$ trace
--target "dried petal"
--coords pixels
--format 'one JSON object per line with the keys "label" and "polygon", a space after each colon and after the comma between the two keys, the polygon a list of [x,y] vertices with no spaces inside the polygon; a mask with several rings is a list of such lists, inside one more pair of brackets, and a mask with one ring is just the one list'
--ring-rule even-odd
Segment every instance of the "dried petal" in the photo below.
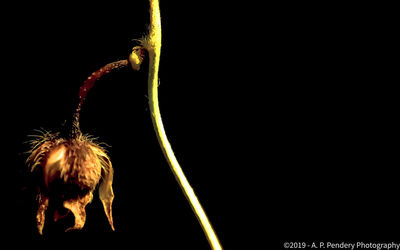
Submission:
{"label": "dried petal", "polygon": [[107,217],[110,225],[113,231],[115,230],[113,223],[112,210],[112,204],[114,197],[113,188],[112,190],[113,173],[113,169],[111,168],[105,176],[101,184],[100,183],[99,192],[100,200],[101,200]]}
{"label": "dried petal", "polygon": [[71,199],[63,202],[64,207],[68,209],[74,214],[75,220],[75,224],[74,226],[67,229],[66,231],[82,229],[85,223],[86,219],[86,213],[85,208],[87,204],[91,201],[93,196],[92,192],[89,192],[88,194],[84,196],[77,199]]}
{"label": "dried petal", "polygon": [[47,209],[49,204],[49,200],[48,197],[41,193],[39,193],[38,204],[38,208],[36,217],[37,225],[38,230],[41,235],[43,230],[43,229],[45,221],[45,213]]}

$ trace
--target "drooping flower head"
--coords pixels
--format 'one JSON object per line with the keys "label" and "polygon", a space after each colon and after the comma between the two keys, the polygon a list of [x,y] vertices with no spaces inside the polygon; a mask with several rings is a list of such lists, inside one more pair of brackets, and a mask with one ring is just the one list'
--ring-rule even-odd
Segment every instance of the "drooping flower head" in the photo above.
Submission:
{"label": "drooping flower head", "polygon": [[79,91],[79,103],[74,115],[74,119],[71,134],[67,137],[61,137],[59,133],[42,132],[41,135],[36,135],[31,142],[31,146],[30,155],[27,160],[27,164],[32,172],[37,172],[40,177],[37,181],[38,193],[38,207],[36,217],[38,231],[41,235],[45,224],[46,214],[50,200],[56,200],[51,204],[62,204],[56,208],[55,207],[53,216],[56,221],[72,212],[75,218],[75,222],[74,226],[66,230],[77,229],[82,229],[86,220],[86,205],[92,201],[94,191],[99,183],[99,195],[111,228],[114,230],[112,211],[112,204],[114,197],[112,186],[113,178],[113,168],[110,159],[106,153],[105,149],[88,136],[82,134],[79,125],[79,116],[82,104],[86,97],[88,92],[94,85],[95,81],[105,74],[110,73],[111,71],[128,65],[128,60],[122,60],[116,62],[110,63],[96,71],[84,82]]}

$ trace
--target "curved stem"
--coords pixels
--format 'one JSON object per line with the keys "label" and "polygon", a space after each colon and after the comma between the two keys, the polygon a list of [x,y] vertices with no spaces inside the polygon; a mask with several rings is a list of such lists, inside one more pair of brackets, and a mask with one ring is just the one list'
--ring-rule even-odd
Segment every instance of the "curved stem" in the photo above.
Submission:
{"label": "curved stem", "polygon": [[128,65],[128,60],[121,60],[119,61],[113,62],[106,65],[91,74],[84,82],[80,88],[79,93],[79,103],[74,114],[73,122],[72,127],[72,137],[76,137],[80,135],[81,134],[79,122],[82,105],[88,93],[94,86],[96,81],[100,79],[102,76],[107,74],[114,70],[124,67]]}
{"label": "curved stem", "polygon": [[222,249],[218,239],[204,211],[193,190],[185,176],[176,158],[166,135],[161,117],[158,100],[158,75],[161,47],[161,23],[159,5],[158,0],[150,0],[150,31],[148,36],[144,39],[143,44],[144,48],[146,48],[149,54],[148,96],[152,122],[160,145],[163,153],[175,177],[191,206],[213,250],[214,249]]}

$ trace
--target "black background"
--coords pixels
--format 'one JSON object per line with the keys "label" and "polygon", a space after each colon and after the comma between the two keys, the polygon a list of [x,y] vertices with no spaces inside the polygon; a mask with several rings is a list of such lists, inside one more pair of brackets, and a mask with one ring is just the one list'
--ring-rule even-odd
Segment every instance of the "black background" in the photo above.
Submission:
{"label": "black background", "polygon": [[[362,10],[348,6],[327,6],[283,4],[279,6],[232,3],[162,1],[161,6],[163,37],[160,72],[160,105],[166,131],[178,159],[209,217],[225,249],[251,249],[250,244],[260,247],[281,246],[283,241],[318,241],[399,240],[395,229],[399,222],[396,200],[396,174],[388,156],[393,154],[386,140],[384,114],[381,104],[382,97],[371,79],[363,79],[362,61],[368,59],[364,39],[364,29],[372,25],[366,18],[358,16]],[[81,116],[81,129],[111,146],[108,150],[115,169],[113,214],[116,232],[111,232],[97,195],[87,209],[87,221],[82,232],[59,234],[47,230],[42,238],[37,234],[34,220],[35,202],[25,164],[28,135],[40,128],[55,131],[67,128],[77,103],[79,86],[94,71],[110,62],[126,58],[136,43],[131,40],[145,35],[148,21],[148,1],[137,1],[129,5],[114,2],[88,5],[62,3],[7,6],[2,11],[13,13],[3,19],[3,53],[6,57],[2,82],[4,139],[3,169],[4,173],[4,226],[15,244],[34,242],[38,244],[80,244],[100,246],[117,244],[134,249],[208,249],[207,242],[197,221],[170,171],[157,143],[147,106],[147,66],[136,73],[126,68],[106,76],[97,82],[84,104]]]}

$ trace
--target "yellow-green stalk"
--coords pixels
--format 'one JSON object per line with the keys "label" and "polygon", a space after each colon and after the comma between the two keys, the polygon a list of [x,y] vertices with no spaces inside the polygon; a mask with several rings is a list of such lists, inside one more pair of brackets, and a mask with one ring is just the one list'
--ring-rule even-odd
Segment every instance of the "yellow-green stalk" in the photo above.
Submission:
{"label": "yellow-green stalk", "polygon": [[[212,249],[223,249],[201,205],[188,181],[183,172],[176,158],[166,135],[163,124],[160,112],[158,98],[158,76],[161,48],[161,22],[159,4],[159,0],[150,0],[150,27],[149,34],[141,41],[144,48],[148,51],[149,59],[148,90],[149,104],[152,122],[160,145],[163,153],[175,177],[191,206],[207,238]],[[130,61],[136,57],[135,50],[130,57]]]}

